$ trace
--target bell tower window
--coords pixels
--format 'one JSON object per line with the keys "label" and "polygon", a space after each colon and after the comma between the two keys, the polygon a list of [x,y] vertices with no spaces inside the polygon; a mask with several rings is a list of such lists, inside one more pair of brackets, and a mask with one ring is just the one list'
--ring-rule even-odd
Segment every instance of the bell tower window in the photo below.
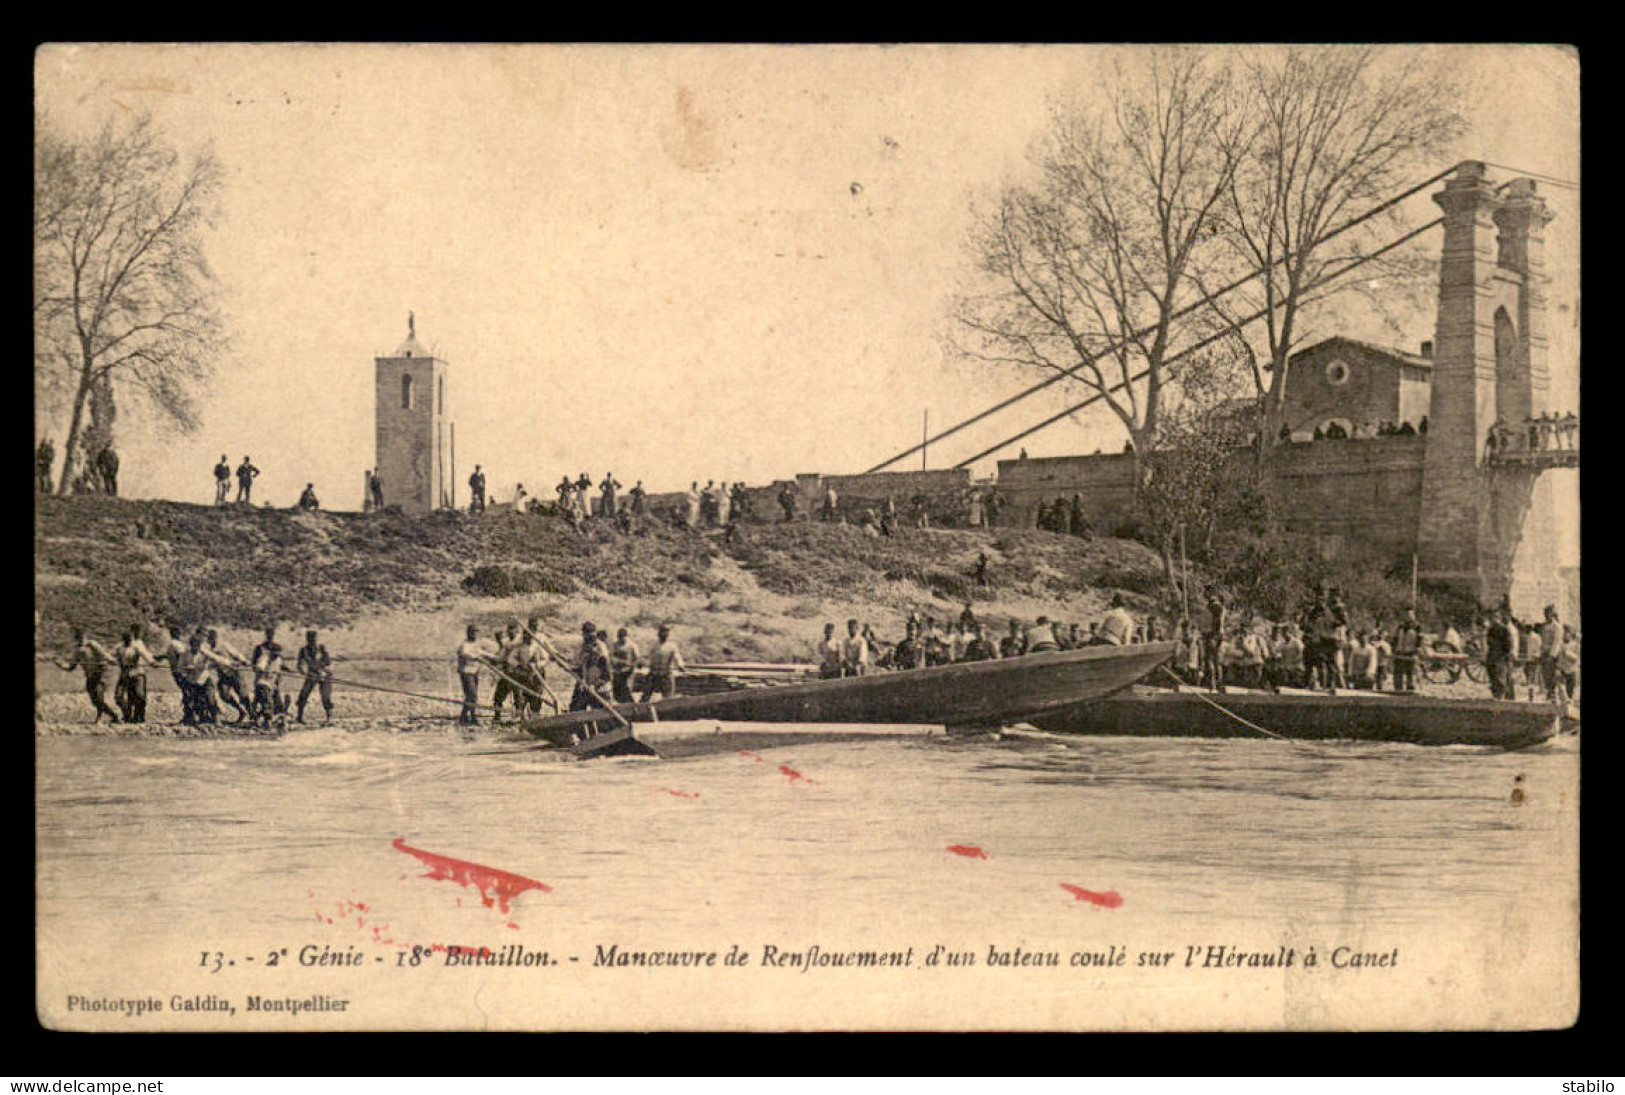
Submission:
{"label": "bell tower window", "polygon": [[409,374],[403,374],[401,380],[401,409],[410,410],[414,409],[414,388],[413,377]]}

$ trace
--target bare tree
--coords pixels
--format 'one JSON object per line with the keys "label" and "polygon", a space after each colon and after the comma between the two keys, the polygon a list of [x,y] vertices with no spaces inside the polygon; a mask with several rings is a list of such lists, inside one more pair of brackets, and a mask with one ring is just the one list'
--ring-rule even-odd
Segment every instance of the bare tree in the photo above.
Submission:
{"label": "bare tree", "polygon": [[[1366,220],[1359,220],[1440,169],[1442,152],[1465,128],[1449,73],[1407,51],[1345,45],[1256,49],[1242,55],[1237,65],[1248,116],[1255,123],[1244,159],[1231,176],[1218,216],[1235,261],[1225,272],[1258,275],[1236,291],[1217,296],[1210,304],[1216,317],[1244,334],[1255,348],[1253,380],[1260,399],[1259,433],[1273,445],[1283,424],[1283,397],[1292,353],[1312,332],[1305,327],[1313,306],[1341,296],[1417,276],[1416,264],[1400,252],[1377,258],[1404,222],[1397,204]],[[1336,279],[1356,264],[1368,267],[1358,278]],[[1197,271],[1206,293],[1216,289],[1207,270]],[[1380,309],[1392,293],[1371,298]]]}
{"label": "bare tree", "polygon": [[94,138],[79,140],[63,135],[44,118],[36,122],[34,288],[36,394],[44,404],[65,400],[71,407],[58,492],[67,492],[83,442],[86,413],[94,403],[100,429],[110,433],[118,393],[137,393],[168,422],[188,431],[198,424],[195,399],[211,374],[213,357],[220,347],[220,319],[213,300],[213,279],[203,253],[202,240],[214,217],[221,178],[220,166],[208,149],[186,162],[161,139],[150,120],[143,117],[122,127],[107,123]]}
{"label": "bare tree", "polygon": [[963,299],[957,319],[969,335],[958,348],[971,358],[1067,375],[1069,386],[1099,397],[1128,431],[1137,456],[1156,447],[1162,398],[1179,347],[1214,329],[1215,317],[1185,308],[1194,295],[1196,274],[1217,256],[1215,215],[1231,192],[1247,134],[1228,69],[1196,49],[1157,49],[1130,74],[1118,69],[1106,83],[1104,107],[1058,106],[1050,131],[1033,155],[1039,178],[1033,185],[1008,185],[991,211],[980,217],[972,245],[992,287]]}

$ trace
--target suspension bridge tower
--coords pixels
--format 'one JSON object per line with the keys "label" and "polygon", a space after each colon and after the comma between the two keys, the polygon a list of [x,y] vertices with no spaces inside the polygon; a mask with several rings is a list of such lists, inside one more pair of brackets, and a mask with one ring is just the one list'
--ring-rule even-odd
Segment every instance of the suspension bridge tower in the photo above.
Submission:
{"label": "suspension bridge tower", "polygon": [[[1520,178],[1498,187],[1487,180],[1484,163],[1465,161],[1433,199],[1443,210],[1443,247],[1418,546],[1420,578],[1454,588],[1488,605],[1508,596],[1517,617],[1538,619],[1543,605],[1563,602],[1554,483],[1543,472],[1553,467],[1578,466],[1577,424],[1572,446],[1548,445],[1549,435],[1529,423],[1548,411],[1547,319],[1543,252],[1544,228],[1553,217],[1532,179]],[[1498,421],[1514,444],[1488,444]]]}

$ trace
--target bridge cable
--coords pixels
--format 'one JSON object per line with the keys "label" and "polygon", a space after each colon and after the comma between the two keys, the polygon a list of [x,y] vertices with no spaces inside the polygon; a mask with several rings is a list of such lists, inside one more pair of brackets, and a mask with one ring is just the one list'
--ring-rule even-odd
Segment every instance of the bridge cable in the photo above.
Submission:
{"label": "bridge cable", "polygon": [[[1097,392],[1053,416],[970,457],[955,463],[954,468],[963,468],[1012,444],[1044,429],[1104,399],[1106,392]],[[1357,258],[1326,278],[1326,282],[1333,281],[1354,269],[1406,243],[1443,222],[1441,216],[1402,236],[1374,252]],[[1170,364],[1233,333],[1234,328],[1255,322],[1271,310],[1267,307],[1233,324],[1230,328],[1207,337],[1164,359],[1164,364]],[[1114,392],[1146,378],[1151,371],[1147,369],[1110,387],[1107,391]],[[1303,303],[1311,303],[1320,297],[1313,297]]]}
{"label": "bridge cable", "polygon": [[[864,474],[874,474],[971,425],[1073,375],[1088,363],[1084,362],[1066,369],[958,423],[867,470]],[[1453,167],[1431,177],[1332,230],[1309,246],[1319,246],[1368,219],[1381,213],[1454,172]],[[1211,303],[1215,299],[1263,275],[1266,271],[1304,253],[1286,255],[1263,270],[1257,270],[1175,311],[1169,318],[1177,319]],[[1119,340],[1101,351],[1096,357],[1111,353],[1126,346],[1129,340]],[[1132,338],[1143,337],[1156,329],[1154,324],[1135,332]]]}

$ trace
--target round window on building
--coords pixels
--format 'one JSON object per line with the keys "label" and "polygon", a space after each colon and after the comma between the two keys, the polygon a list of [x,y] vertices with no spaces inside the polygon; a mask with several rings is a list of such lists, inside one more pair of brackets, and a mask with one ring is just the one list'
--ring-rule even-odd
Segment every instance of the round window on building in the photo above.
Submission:
{"label": "round window on building", "polygon": [[1340,387],[1347,384],[1351,375],[1350,367],[1344,362],[1335,358],[1326,365],[1325,374],[1327,380],[1332,386]]}

